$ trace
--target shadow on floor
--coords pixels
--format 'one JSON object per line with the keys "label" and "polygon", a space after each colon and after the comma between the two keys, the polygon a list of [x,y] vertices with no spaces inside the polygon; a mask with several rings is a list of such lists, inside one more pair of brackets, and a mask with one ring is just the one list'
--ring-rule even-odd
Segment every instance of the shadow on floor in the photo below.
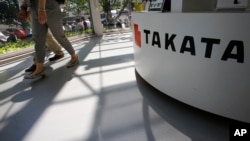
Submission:
{"label": "shadow on floor", "polygon": [[[0,133],[0,137],[2,141],[21,141],[31,129],[47,108],[52,102],[58,93],[67,82],[71,80],[77,67],[75,67],[68,69],[66,67],[62,67],[58,69],[54,70],[47,66],[45,66],[47,78],[46,79],[40,78],[32,80],[24,80],[18,83],[14,84],[10,88],[6,90],[1,92],[0,96],[0,100],[6,100],[7,101],[0,104],[3,105],[8,101],[8,97],[14,96],[9,100],[12,101],[12,106],[9,106],[9,110],[5,112],[3,117],[0,120],[1,123],[5,123],[3,127],[1,128]],[[83,64],[82,60],[84,60],[91,51],[100,41],[102,37],[97,37],[89,40],[89,41],[78,53],[80,62],[79,66]],[[6,83],[6,80],[9,81],[17,74],[23,71],[22,65],[17,63],[17,65],[1,73],[1,77],[5,79],[1,79],[2,83]],[[13,114],[9,113],[10,109],[12,109],[14,105],[23,102],[27,102],[20,110]],[[19,76],[24,77],[20,73]],[[53,74],[53,78],[49,76]],[[8,115],[10,115],[7,119],[6,116]],[[25,61],[20,63],[25,63]]]}
{"label": "shadow on floor", "polygon": [[[148,106],[153,108],[164,120],[180,131],[184,134],[191,138],[192,141],[200,141],[201,139],[204,141],[228,141],[230,136],[230,127],[243,124],[247,127],[247,123],[244,123],[226,118],[209,113],[190,106],[174,99],[159,91],[149,84],[135,71],[137,84],[140,91],[147,104],[144,104],[145,109]],[[153,134],[149,132],[151,136],[152,139]]]}

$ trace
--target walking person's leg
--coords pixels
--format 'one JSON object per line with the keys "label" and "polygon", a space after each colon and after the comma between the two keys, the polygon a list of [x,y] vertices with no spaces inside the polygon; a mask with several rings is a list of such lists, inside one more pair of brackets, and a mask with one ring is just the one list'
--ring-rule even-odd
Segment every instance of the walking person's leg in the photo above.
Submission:
{"label": "walking person's leg", "polygon": [[37,18],[37,13],[36,11],[32,11],[31,13],[32,17],[32,24],[33,38],[35,42],[35,50],[36,54],[35,56],[36,64],[36,68],[34,72],[29,75],[25,76],[25,79],[32,79],[40,76],[44,76],[44,60],[46,51],[45,46],[46,37],[48,29],[48,28],[47,24],[40,24]]}
{"label": "walking person's leg", "polygon": [[55,38],[67,52],[71,55],[71,59],[69,63],[68,62],[67,67],[71,67],[77,64],[78,62],[78,56],[77,56],[73,47],[69,41],[66,37],[62,27],[62,14],[59,8],[59,7],[55,9],[47,12],[47,22],[48,26],[52,33]]}
{"label": "walking person's leg", "polygon": [[[33,56],[33,62],[35,62],[31,65],[33,66],[31,66],[24,71],[27,72],[34,72],[36,68],[36,53],[34,53]],[[32,16],[30,14],[28,18],[27,17],[27,21],[30,25],[32,29],[32,18],[31,20]],[[33,38],[34,32],[33,30],[32,38]]]}
{"label": "walking person's leg", "polygon": [[[64,55],[64,54],[61,47],[58,43],[53,37],[51,32],[49,31],[51,30],[49,30],[46,37],[46,43],[49,49],[51,49],[52,52],[54,52],[55,56],[51,58],[49,58],[50,61],[54,61],[59,59],[65,56]],[[36,57],[35,59],[36,54],[34,54],[33,60],[34,64],[24,71],[27,72],[34,72],[36,69]],[[32,28],[32,16],[29,16],[29,18],[27,20]],[[33,32],[34,34],[34,31]]]}
{"label": "walking person's leg", "polygon": [[59,59],[65,56],[64,55],[64,54],[61,47],[57,41],[56,41],[52,35],[51,31],[49,29],[46,37],[46,44],[51,51],[55,53],[54,57],[50,58],[49,57],[49,61],[54,61]]}

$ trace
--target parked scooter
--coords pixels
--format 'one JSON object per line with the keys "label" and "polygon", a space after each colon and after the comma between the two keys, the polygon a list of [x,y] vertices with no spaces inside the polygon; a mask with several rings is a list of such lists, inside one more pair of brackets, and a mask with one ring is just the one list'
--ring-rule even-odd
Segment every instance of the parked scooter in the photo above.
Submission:
{"label": "parked scooter", "polygon": [[9,33],[9,36],[5,36],[1,31],[0,33],[0,46],[2,46],[7,42],[16,42],[17,40],[16,34],[15,36],[13,33]]}
{"label": "parked scooter", "polygon": [[5,36],[1,31],[0,33],[0,46],[4,45],[7,41],[7,38],[9,37]]}

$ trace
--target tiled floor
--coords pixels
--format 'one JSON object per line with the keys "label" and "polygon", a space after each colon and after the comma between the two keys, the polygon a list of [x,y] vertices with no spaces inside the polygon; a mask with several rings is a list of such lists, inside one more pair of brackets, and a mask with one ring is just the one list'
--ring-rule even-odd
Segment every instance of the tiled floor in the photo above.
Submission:
{"label": "tiled floor", "polygon": [[229,126],[233,121],[204,112],[188,106],[170,98],[150,86],[136,73],[133,58],[133,46],[131,33],[124,33],[122,34],[112,34],[101,37],[95,37],[88,40],[76,42],[74,46],[79,56],[80,62],[79,66],[69,69],[65,67],[70,58],[68,54],[62,59],[53,63],[49,62],[45,63],[47,77],[43,79],[26,80],[22,79],[25,74],[24,70],[32,64],[32,57],[20,60],[0,67],[0,141],[192,141],[229,141]]}

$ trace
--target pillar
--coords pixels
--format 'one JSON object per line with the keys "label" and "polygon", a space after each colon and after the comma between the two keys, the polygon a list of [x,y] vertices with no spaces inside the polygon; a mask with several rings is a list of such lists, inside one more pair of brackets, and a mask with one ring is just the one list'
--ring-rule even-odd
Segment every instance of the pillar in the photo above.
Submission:
{"label": "pillar", "polygon": [[100,13],[99,8],[99,4],[98,0],[89,0],[90,10],[90,12],[92,20],[91,22],[92,22],[93,29],[95,34],[98,36],[102,36],[103,34],[103,26],[102,28]]}

